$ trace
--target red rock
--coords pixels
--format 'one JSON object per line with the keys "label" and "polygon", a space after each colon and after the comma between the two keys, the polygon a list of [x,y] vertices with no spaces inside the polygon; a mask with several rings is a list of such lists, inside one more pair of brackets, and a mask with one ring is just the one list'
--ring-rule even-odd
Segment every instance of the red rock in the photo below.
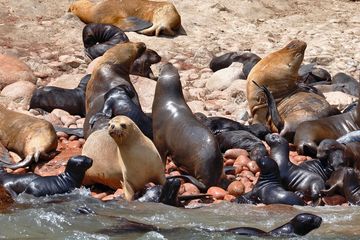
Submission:
{"label": "red rock", "polygon": [[194,184],[190,183],[184,183],[183,186],[184,186],[185,192],[187,192],[191,194],[192,195],[201,193],[200,192],[200,191]]}
{"label": "red rock", "polygon": [[234,196],[237,197],[243,194],[245,190],[245,188],[244,184],[240,181],[236,181],[232,182],[228,187],[227,190],[229,194]]}
{"label": "red rock", "polygon": [[227,201],[231,202],[235,200],[237,198],[235,196],[228,194],[224,196],[224,200]]}
{"label": "red rock", "polygon": [[207,193],[211,195],[216,199],[223,199],[224,197],[227,193],[228,192],[223,189],[222,188],[213,186],[208,189]]}
{"label": "red rock", "polygon": [[224,154],[224,158],[229,159],[236,159],[239,155],[243,155],[248,156],[248,154],[246,150],[240,149],[228,149]]}
{"label": "red rock", "polygon": [[0,186],[0,210],[4,210],[10,207],[14,202],[14,201],[11,196],[5,189],[3,186]]}
{"label": "red rock", "polygon": [[115,198],[114,194],[111,194],[106,196],[100,199],[103,201],[110,201],[115,199]]}
{"label": "red rock", "polygon": [[85,139],[83,138],[79,138],[78,141],[83,145],[85,143]]}
{"label": "red rock", "polygon": [[73,141],[78,139],[79,138],[75,135],[73,135],[69,137],[69,141]]}
{"label": "red rock", "polygon": [[212,203],[217,204],[222,203],[224,201],[220,199],[217,199]]}
{"label": "red rock", "polygon": [[299,154],[295,151],[289,151],[289,156],[292,156],[293,157],[298,155]]}
{"label": "red rock", "polygon": [[254,161],[250,161],[247,165],[247,166],[251,172],[255,174],[256,173],[260,171],[260,170],[256,162]]}
{"label": "red rock", "polygon": [[177,168],[177,167],[174,163],[170,161],[167,165],[166,163],[166,172],[170,173],[171,172],[176,170]]}
{"label": "red rock", "polygon": [[307,160],[307,156],[297,155],[299,156],[294,156],[294,161],[297,162],[302,162]]}
{"label": "red rock", "polygon": [[234,181],[236,178],[236,176],[231,174],[227,174],[226,177],[226,179],[230,181]]}
{"label": "red rock", "polygon": [[236,160],[230,159],[229,159],[225,161],[224,166],[233,166],[233,165],[235,161]]}
{"label": "red rock", "polygon": [[237,159],[235,161],[233,165],[235,166],[244,167],[242,166],[247,166],[247,164],[251,161],[248,157],[243,155],[239,155]]}
{"label": "red rock", "polygon": [[323,202],[327,205],[340,205],[347,202],[345,198],[346,197],[344,197],[340,195],[332,195],[334,196],[324,197],[322,198]]}
{"label": "red rock", "polygon": [[99,193],[91,192],[92,197],[96,198],[97,199],[101,199],[105,197],[106,195],[107,197],[107,193],[105,192]]}
{"label": "red rock", "polygon": [[181,195],[185,192],[185,188],[183,184],[180,186],[180,188],[178,192],[179,195]]}
{"label": "red rock", "polygon": [[240,176],[246,177],[250,180],[251,180],[252,182],[255,177],[253,173],[251,171],[247,170],[243,170],[239,175]]}
{"label": "red rock", "polygon": [[119,188],[120,189],[117,189],[115,193],[114,194],[114,195],[116,198],[122,196],[124,193],[123,189]]}
{"label": "red rock", "polygon": [[27,172],[28,171],[24,168],[19,168],[15,170],[14,169],[13,173],[18,174],[23,174]]}
{"label": "red rock", "polygon": [[63,126],[63,124],[60,119],[61,118],[58,118],[55,114],[49,113],[50,114],[45,114],[43,115],[43,119],[53,124],[54,125],[59,126]]}
{"label": "red rock", "polygon": [[72,124],[73,124],[77,125],[75,123],[76,119],[73,116],[69,115],[64,115],[60,117],[60,119],[64,125],[64,127],[68,127]]}
{"label": "red rock", "polygon": [[56,132],[58,139],[59,137],[61,141],[61,137],[63,139],[67,139],[69,137],[66,133],[62,132]]}
{"label": "red rock", "polygon": [[69,141],[68,147],[71,148],[81,148],[82,144],[77,140],[75,140],[70,142]]}

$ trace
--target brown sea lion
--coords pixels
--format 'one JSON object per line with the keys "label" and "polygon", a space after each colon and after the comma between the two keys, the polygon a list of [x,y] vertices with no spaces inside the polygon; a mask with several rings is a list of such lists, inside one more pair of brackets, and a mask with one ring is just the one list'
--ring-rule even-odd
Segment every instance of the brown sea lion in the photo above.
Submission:
{"label": "brown sea lion", "polygon": [[96,131],[89,136],[83,147],[82,154],[93,159],[93,166],[86,172],[84,184],[100,183],[115,189],[122,187],[124,190],[126,200],[132,200],[135,192],[142,190],[148,182],[164,185],[165,181],[164,166],[160,156],[155,146],[150,139],[145,136],[132,120],[125,116],[117,116],[110,120],[108,129],[104,129]]}
{"label": "brown sea lion", "polygon": [[304,57],[304,53],[307,46],[305,42],[298,40],[293,40],[283,48],[266,56],[255,65],[250,72],[247,81],[247,98],[251,114],[253,118],[253,123],[261,123],[266,124],[267,119],[266,116],[267,114],[266,101],[262,94],[262,92],[253,81],[254,81],[261,86],[265,85],[273,95],[277,103],[282,99],[294,92],[297,88],[297,82],[299,78],[298,71]]}
{"label": "brown sea lion", "polygon": [[210,130],[196,119],[184,98],[179,74],[177,70],[172,64],[168,63],[162,67],[156,87],[154,99],[152,107],[153,131],[153,139],[164,163],[168,156],[179,167],[187,172],[198,180],[203,184],[202,190],[205,190],[211,186],[218,184],[223,171],[223,159],[217,142]]}
{"label": "brown sea lion", "polygon": [[49,157],[48,154],[55,151],[57,147],[57,136],[52,124],[44,120],[6,109],[6,108],[0,105],[0,141],[6,148],[18,154],[24,160],[16,164],[12,165],[0,163],[0,166],[7,167],[13,169],[29,166],[33,160],[38,161],[40,157],[45,158]]}
{"label": "brown sea lion", "polygon": [[124,31],[136,31],[148,35],[154,35],[159,36],[161,32],[165,35],[175,36],[175,31],[180,30],[181,24],[181,18],[173,4],[169,2],[162,2],[143,0],[104,0],[98,3],[97,4],[89,0],[78,0],[70,5],[69,10],[81,19],[84,23],[95,23],[112,24],[118,27]]}
{"label": "brown sea lion", "polygon": [[356,109],[345,113],[323,118],[317,120],[307,121],[299,124],[294,137],[294,143],[296,146],[299,154],[313,155],[312,156],[316,155],[318,145],[322,140],[327,139],[336,139],[350,132],[360,129],[360,104],[358,104]]}
{"label": "brown sea lion", "polygon": [[130,80],[129,73],[134,61],[147,49],[144,43],[139,43],[125,42],[117,45],[106,51],[95,67],[86,89],[86,100],[85,104],[86,108],[86,116],[84,124],[84,135],[86,139],[90,134],[92,132],[100,128],[106,127],[107,121],[98,128],[95,125],[91,128],[89,124],[89,120],[92,116],[101,111],[104,105],[104,95],[111,89],[119,85],[124,85],[129,87],[134,94],[134,95],[131,99],[134,103],[140,107],[139,100],[135,89]]}

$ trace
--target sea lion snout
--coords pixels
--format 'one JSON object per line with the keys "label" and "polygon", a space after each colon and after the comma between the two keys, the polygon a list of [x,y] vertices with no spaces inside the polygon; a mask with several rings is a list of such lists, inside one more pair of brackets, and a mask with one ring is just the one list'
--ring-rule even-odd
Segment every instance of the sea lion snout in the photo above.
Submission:
{"label": "sea lion snout", "polygon": [[72,167],[78,169],[80,166],[80,168],[85,170],[90,168],[92,166],[93,160],[90,158],[86,156],[80,155],[76,155],[78,156],[73,156],[73,157],[69,159],[68,164],[67,162],[68,167]]}
{"label": "sea lion snout", "polygon": [[293,40],[286,45],[286,49],[293,50],[291,49],[297,50],[297,49],[301,51],[305,51],[305,50],[307,46],[306,42],[300,40],[294,39],[296,40]]}

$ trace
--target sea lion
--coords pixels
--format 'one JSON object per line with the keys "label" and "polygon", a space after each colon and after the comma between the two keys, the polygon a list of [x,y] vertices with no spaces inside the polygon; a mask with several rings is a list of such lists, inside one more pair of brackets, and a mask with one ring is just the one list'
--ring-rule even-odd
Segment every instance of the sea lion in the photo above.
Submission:
{"label": "sea lion", "polygon": [[258,138],[263,139],[269,133],[271,133],[269,129],[268,129],[262,124],[245,125],[233,120],[223,117],[208,117],[203,114],[204,113],[196,112],[198,113],[194,113],[195,117],[202,123],[209,128],[214,135],[216,135],[223,132],[241,130],[247,131],[254,135]]}
{"label": "sea lion", "polygon": [[244,75],[239,78],[246,79],[247,79],[248,75],[253,67],[261,60],[261,58],[255,54],[250,52],[245,52],[241,53],[235,52],[230,52],[217,57],[213,58],[210,63],[210,70],[211,68],[213,72],[215,72],[221,69],[229,67],[233,62],[238,62],[243,63],[243,74]]}
{"label": "sea lion", "polygon": [[104,96],[104,105],[100,112],[95,114],[90,118],[89,123],[92,126],[94,122],[98,121],[101,116],[105,116],[106,118],[110,119],[118,115],[123,115],[128,117],[135,122],[135,123],[146,136],[151,139],[153,138],[152,129],[152,119],[143,112],[141,108],[132,101],[132,99],[135,95],[135,94],[128,85],[119,85],[109,90]]}
{"label": "sea lion", "polygon": [[325,181],[327,181],[330,177],[333,171],[334,171],[334,167],[329,163],[327,159],[311,159],[313,160],[309,160],[305,161],[298,165],[300,167],[306,170],[317,174]]}
{"label": "sea lion", "polygon": [[255,65],[250,72],[247,81],[247,98],[251,115],[253,118],[253,123],[258,123],[267,124],[266,117],[267,112],[265,99],[261,95],[261,90],[254,83],[254,81],[261,86],[265,85],[274,96],[276,102],[280,102],[280,100],[296,90],[297,88],[297,82],[299,77],[298,72],[300,66],[303,60],[306,47],[307,46],[305,42],[298,40],[293,40],[283,48],[266,56]]}
{"label": "sea lion", "polygon": [[106,51],[114,46],[119,43],[129,42],[127,35],[119,28],[113,25],[109,24],[90,23],[84,26],[82,34],[83,42],[85,50],[85,54],[92,60],[103,55]]}
{"label": "sea lion", "polygon": [[284,184],[289,190],[296,191],[301,194],[305,196],[311,197],[313,204],[319,204],[320,198],[320,191],[325,189],[325,183],[321,176],[317,174],[304,169],[290,162],[289,157],[289,145],[286,139],[277,134],[270,134],[265,137],[267,143],[271,149],[270,153],[270,157],[275,160],[279,167],[281,180]]}
{"label": "sea lion", "polygon": [[88,169],[92,166],[92,159],[85,156],[78,155],[71,157],[68,161],[64,172],[57,176],[50,176],[42,177],[40,176],[31,181],[24,191],[25,193],[33,195],[36,197],[39,197],[48,195],[61,194],[69,192],[75,189],[80,187],[86,171]]}
{"label": "sea lion", "polygon": [[338,138],[336,141],[342,144],[346,144],[354,142],[360,142],[360,130],[355,130],[357,131],[353,131],[346,134]]}
{"label": "sea lion", "polygon": [[246,227],[234,228],[225,230],[226,232],[230,232],[238,235],[253,236],[264,237],[268,236],[275,237],[292,237],[303,236],[315,229],[320,227],[322,222],[322,218],[313,214],[307,213],[302,213],[297,215],[287,223],[283,225],[268,232],[263,231],[256,228]]}
{"label": "sea lion", "polygon": [[129,201],[133,199],[135,193],[143,189],[147,183],[151,182],[162,185],[165,183],[164,166],[160,156],[155,146],[150,139],[145,136],[131,119],[125,116],[117,116],[110,120],[108,129],[104,129],[98,130],[91,134],[83,146],[82,154],[93,159],[93,165],[86,173],[84,184],[100,183],[115,189],[122,187],[124,191],[125,199]]}
{"label": "sea lion", "polygon": [[136,105],[140,106],[139,100],[135,89],[130,80],[129,74],[131,66],[135,60],[137,58],[145,51],[146,47],[144,43],[136,43],[128,42],[117,45],[105,52],[100,62],[95,67],[86,89],[86,116],[84,124],[84,135],[86,139],[93,131],[98,130],[94,126],[92,129],[89,125],[89,120],[92,116],[101,111],[104,105],[104,94],[111,89],[116,86],[123,84],[128,86],[135,94],[132,100]]}
{"label": "sea lion", "polygon": [[223,154],[226,150],[234,148],[240,148],[248,151],[251,160],[258,160],[263,157],[268,155],[266,148],[261,140],[250,133],[246,131],[240,130],[232,131],[222,132],[216,135],[215,136],[220,148],[220,149]]}
{"label": "sea lion", "polygon": [[146,49],[144,53],[138,58],[136,59],[131,67],[130,74],[136,75],[148,78],[153,80],[157,80],[157,78],[152,71],[151,66],[153,64],[155,64],[161,61],[161,57],[157,54],[157,52],[151,49]]}
{"label": "sea lion", "polygon": [[322,84],[326,83],[330,84],[331,82],[331,77],[330,73],[326,70],[322,68],[313,67],[316,65],[312,63],[311,64],[303,65],[300,67],[299,71],[298,71],[303,83],[311,85]]}
{"label": "sea lion", "polygon": [[344,178],[346,173],[347,175],[347,167],[340,167],[334,171],[326,182],[326,189],[322,190],[321,192],[323,196],[332,196],[336,194],[341,194],[339,195],[345,196],[344,189]]}
{"label": "sea lion", "polygon": [[52,124],[44,120],[13,111],[7,109],[0,105],[0,141],[6,148],[18,154],[23,160],[16,164],[11,165],[1,162],[0,166],[15,169],[22,167],[25,167],[31,164],[33,160],[38,161],[40,157],[43,158],[48,158],[50,153],[54,152],[57,147],[57,136]]}
{"label": "sea lion", "polygon": [[360,177],[359,172],[352,168],[346,168],[345,171],[343,182],[343,189],[344,195],[347,201],[351,204],[356,205],[360,205]]}
{"label": "sea lion", "polygon": [[18,174],[14,174],[8,173],[2,169],[0,169],[0,185],[4,187],[9,194],[14,198],[19,194],[25,191],[26,187],[28,186],[30,182],[39,177],[41,176],[33,173]]}
{"label": "sea lion", "polygon": [[29,109],[39,108],[44,110],[50,112],[54,109],[61,109],[66,111],[72,115],[78,115],[84,118],[85,114],[85,92],[87,84],[91,77],[91,75],[87,73],[81,80],[78,86],[74,89],[67,89],[56,87],[48,86],[35,90],[32,97],[30,101],[30,105]]}
{"label": "sea lion", "polygon": [[319,145],[317,149],[317,158],[322,160],[326,160],[335,170],[341,167],[352,167],[360,170],[360,143],[347,143],[346,145],[341,143],[336,140],[332,139],[324,139]]}
{"label": "sea lion", "polygon": [[263,157],[257,160],[256,161],[260,169],[260,174],[259,178],[252,191],[240,197],[237,201],[239,203],[243,202],[244,198],[250,202],[256,203],[273,204],[301,205],[302,206],[304,205],[304,201],[298,196],[294,193],[284,189],[281,183],[279,168],[276,162],[272,159],[267,156],[263,156]]}
{"label": "sea lion", "polygon": [[154,142],[164,163],[169,156],[176,165],[187,172],[198,180],[204,185],[203,190],[218,184],[223,171],[223,159],[217,142],[210,130],[198,121],[186,103],[183,95],[182,88],[178,71],[172,64],[168,63],[162,67],[156,87],[152,108],[153,130]]}
{"label": "sea lion", "polygon": [[332,80],[333,85],[340,84],[341,84],[344,86],[341,90],[341,91],[354,96],[358,96],[359,90],[359,82],[354,78],[342,72],[338,72],[340,73],[335,74]]}
{"label": "sea lion", "polygon": [[124,31],[135,31],[143,34],[160,36],[160,32],[165,35],[174,36],[181,26],[181,18],[173,4],[169,2],[162,2],[143,0],[124,0],[120,1],[116,0],[104,0],[98,3],[94,3],[89,0],[78,0],[71,4],[68,10],[80,18],[84,23],[95,23],[112,24],[118,27]]}
{"label": "sea lion", "polygon": [[296,146],[299,154],[304,155],[316,156],[317,147],[320,142],[325,139],[336,139],[350,132],[360,129],[360,105],[358,104],[355,110],[341,114],[336,115],[323,118],[316,120],[306,121],[299,124],[296,130],[294,138],[294,143]]}
{"label": "sea lion", "polygon": [[331,115],[340,114],[340,112],[337,108],[333,107],[327,102],[325,98],[313,92],[303,91],[304,89],[299,89],[292,94],[282,99],[277,106],[274,96],[273,96],[266,86],[260,86],[255,82],[254,82],[265,94],[268,105],[268,113],[270,114],[271,124],[270,124],[272,132],[279,132],[281,136],[284,136],[291,141],[299,124],[305,121],[317,119]]}

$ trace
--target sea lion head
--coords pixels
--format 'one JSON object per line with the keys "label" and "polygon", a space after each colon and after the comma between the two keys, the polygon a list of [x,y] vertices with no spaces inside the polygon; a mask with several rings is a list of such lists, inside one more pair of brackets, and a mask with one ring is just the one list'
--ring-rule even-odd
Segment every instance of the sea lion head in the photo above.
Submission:
{"label": "sea lion head", "polygon": [[[170,63],[166,63],[166,64],[162,66],[160,72],[155,92],[155,96],[160,95],[169,95],[173,97],[181,97],[183,98],[182,88],[180,78],[180,76],[177,69]],[[159,93],[160,90],[163,93]]]}
{"label": "sea lion head", "polygon": [[286,143],[286,139],[280,136],[279,134],[273,133],[274,134],[269,134],[265,136],[265,140],[267,144],[271,147],[278,146]]}
{"label": "sea lion head", "polygon": [[118,143],[131,142],[129,138],[134,137],[136,133],[138,133],[140,130],[132,120],[126,116],[125,116],[120,115],[113,118],[109,121],[108,128],[109,135]]}
{"label": "sea lion head", "polygon": [[288,65],[292,72],[297,73],[303,60],[305,51],[307,45],[304,41],[298,40],[293,40],[287,44],[284,48],[278,51],[281,55],[283,59],[282,60],[282,61],[286,61],[287,65]]}
{"label": "sea lion head", "polygon": [[279,169],[277,164],[274,160],[267,156],[264,156],[256,160],[256,162],[260,169],[260,174],[263,176],[269,174],[273,175],[274,174],[279,173]]}
{"label": "sea lion head", "polygon": [[146,49],[146,50],[140,57],[135,60],[132,66],[131,73],[137,75],[138,75],[149,78],[153,80],[157,80],[152,71],[150,66],[157,63],[161,61],[161,57],[157,54],[157,52],[151,49]]}
{"label": "sea lion head", "polygon": [[303,236],[310,232],[311,231],[317,228],[319,228],[322,222],[322,218],[313,214],[309,213],[302,213],[297,215],[289,222],[293,227],[294,229],[294,233],[298,235]]}
{"label": "sea lion head", "polygon": [[104,63],[114,64],[123,66],[123,67],[129,71],[134,61],[144,53],[146,49],[146,45],[142,42],[126,42],[124,43],[120,43],[116,45],[110,49],[106,51],[101,59],[97,64],[98,65],[94,68],[96,69],[101,65]]}
{"label": "sea lion head", "polygon": [[77,0],[70,5],[68,9],[68,12],[72,12],[75,15],[79,17],[82,21],[87,23],[90,22],[91,22],[92,18],[90,8],[92,8],[95,4],[88,0]]}
{"label": "sea lion head", "polygon": [[317,158],[321,159],[325,159],[328,158],[330,153],[336,150],[344,150],[344,146],[335,140],[333,139],[323,139],[325,140],[321,141],[317,149]]}
{"label": "sea lion head", "polygon": [[86,156],[81,155],[77,155],[70,158],[68,162],[67,163],[65,172],[66,171],[73,170],[78,171],[82,171],[84,172],[92,166],[93,160],[90,158]]}

